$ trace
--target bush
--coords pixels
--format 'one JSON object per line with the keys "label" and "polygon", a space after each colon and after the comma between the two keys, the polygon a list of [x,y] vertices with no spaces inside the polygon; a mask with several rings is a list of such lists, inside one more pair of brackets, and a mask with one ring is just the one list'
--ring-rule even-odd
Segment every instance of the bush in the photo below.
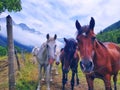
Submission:
{"label": "bush", "polygon": [[7,53],[7,51],[5,47],[0,46],[0,56],[5,56]]}

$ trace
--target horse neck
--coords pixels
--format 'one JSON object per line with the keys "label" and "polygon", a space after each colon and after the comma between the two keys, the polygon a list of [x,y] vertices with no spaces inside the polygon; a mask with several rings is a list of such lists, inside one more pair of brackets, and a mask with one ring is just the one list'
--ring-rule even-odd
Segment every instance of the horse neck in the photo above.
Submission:
{"label": "horse neck", "polygon": [[75,59],[79,60],[80,58],[80,54],[78,50],[76,49],[74,56]]}
{"label": "horse neck", "polygon": [[39,49],[38,57],[43,58],[47,58],[47,52],[46,43],[43,43],[41,46],[40,51]]}
{"label": "horse neck", "polygon": [[96,40],[95,42],[94,49],[94,58],[93,56],[94,60],[98,60],[98,58],[102,60],[104,59],[102,58],[106,58],[108,54],[108,50],[107,49],[103,43]]}

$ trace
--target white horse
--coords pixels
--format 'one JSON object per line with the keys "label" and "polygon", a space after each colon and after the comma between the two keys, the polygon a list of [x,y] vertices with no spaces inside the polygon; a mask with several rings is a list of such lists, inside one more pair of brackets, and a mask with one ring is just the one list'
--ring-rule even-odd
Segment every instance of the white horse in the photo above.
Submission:
{"label": "white horse", "polygon": [[41,85],[40,81],[41,83],[41,80],[45,80],[43,79],[45,78],[47,85],[47,90],[50,90],[50,81],[52,81],[52,78],[51,71],[54,60],[56,60],[56,63],[59,63],[59,57],[56,51],[58,50],[56,50],[57,44],[56,46],[56,41],[55,41],[57,37],[57,35],[55,35],[55,36],[51,38],[49,35],[49,34],[46,35],[47,41],[46,42],[42,44],[40,48],[37,47],[33,48],[32,53],[36,58],[39,64],[39,72],[40,70],[39,75],[39,84],[37,88],[37,90],[40,90]]}
{"label": "white horse", "polygon": [[32,53],[33,58],[32,61],[33,64],[37,64],[37,62],[36,57],[40,49],[40,47],[37,47],[37,46],[33,48],[31,53]]}

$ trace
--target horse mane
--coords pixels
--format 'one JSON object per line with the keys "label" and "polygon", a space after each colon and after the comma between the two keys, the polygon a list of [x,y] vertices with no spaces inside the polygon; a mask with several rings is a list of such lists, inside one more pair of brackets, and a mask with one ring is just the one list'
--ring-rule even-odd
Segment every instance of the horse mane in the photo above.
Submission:
{"label": "horse mane", "polygon": [[86,33],[87,34],[89,30],[89,25],[85,25],[81,27],[81,30],[79,30],[75,33],[79,35],[81,35],[79,34]]}
{"label": "horse mane", "polygon": [[[70,42],[68,43],[70,44],[66,43],[64,49],[63,47],[64,51],[65,51],[69,49],[69,47],[67,47],[67,45],[74,46],[76,42],[76,40],[72,38],[68,38],[70,39],[66,39]],[[70,52],[69,51],[69,53],[70,53]]]}
{"label": "horse mane", "polygon": [[45,41],[41,46],[39,50],[39,52],[40,52],[44,55],[45,55],[46,49],[46,47],[47,43]]}
{"label": "horse mane", "polygon": [[107,49],[105,45],[102,43],[104,42],[102,42],[98,40],[97,40],[100,45],[106,49]]}
{"label": "horse mane", "polygon": [[46,43],[53,41],[55,41],[55,39],[53,38],[49,38]]}

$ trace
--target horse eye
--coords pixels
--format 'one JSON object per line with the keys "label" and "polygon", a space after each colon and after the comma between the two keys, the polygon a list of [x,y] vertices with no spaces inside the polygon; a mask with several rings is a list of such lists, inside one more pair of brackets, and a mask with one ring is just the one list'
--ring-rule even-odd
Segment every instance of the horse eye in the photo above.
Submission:
{"label": "horse eye", "polygon": [[81,42],[79,41],[81,40],[77,39],[78,42]]}
{"label": "horse eye", "polygon": [[95,37],[90,38],[92,39],[93,42],[96,38],[97,37]]}
{"label": "horse eye", "polygon": [[46,47],[48,48],[49,47],[48,43]]}
{"label": "horse eye", "polygon": [[58,45],[55,45],[55,49],[57,46]]}

